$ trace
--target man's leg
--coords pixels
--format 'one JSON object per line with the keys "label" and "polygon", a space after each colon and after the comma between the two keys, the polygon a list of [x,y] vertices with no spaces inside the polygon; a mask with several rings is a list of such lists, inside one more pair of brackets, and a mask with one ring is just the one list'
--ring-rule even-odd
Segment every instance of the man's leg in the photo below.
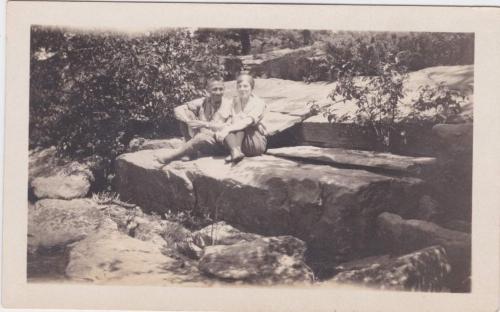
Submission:
{"label": "man's leg", "polygon": [[245,134],[244,131],[240,131],[236,132],[233,132],[228,134],[224,140],[230,151],[231,155],[231,159],[225,159],[228,160],[232,160],[234,163],[240,160],[245,156],[242,152],[241,147],[243,140]]}
{"label": "man's leg", "polygon": [[156,158],[159,162],[163,163],[167,163],[174,160],[178,159],[184,156],[193,154],[203,149],[207,149],[217,144],[214,135],[210,135],[205,133],[199,133],[190,140],[186,142],[180,147],[176,149],[172,150],[168,150],[165,152],[160,152]]}
{"label": "man's leg", "polygon": [[[189,127],[185,122],[179,121],[179,126],[181,134],[183,137],[185,142],[187,142],[193,138],[196,134],[196,131]],[[189,110],[188,109],[185,113],[189,120],[196,120],[197,118],[193,112]],[[192,152],[194,153],[189,153],[181,157],[185,157],[189,159],[193,159],[197,157],[199,153],[195,152]]]}

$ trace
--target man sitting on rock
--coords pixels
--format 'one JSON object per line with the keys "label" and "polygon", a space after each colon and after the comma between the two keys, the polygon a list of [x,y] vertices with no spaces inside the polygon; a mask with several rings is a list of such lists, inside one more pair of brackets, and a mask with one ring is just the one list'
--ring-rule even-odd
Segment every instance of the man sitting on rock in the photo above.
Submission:
{"label": "man sitting on rock", "polygon": [[224,89],[224,81],[220,78],[212,78],[207,83],[206,89],[207,93],[206,97],[194,100],[179,106],[174,109],[175,117],[182,123],[181,130],[186,140],[182,146],[176,149],[163,149],[158,151],[155,156],[157,161],[165,164],[169,162],[183,157],[194,158],[199,152],[209,154],[217,154],[225,152],[224,145],[216,140],[215,133],[221,130],[225,125],[225,120],[219,111],[221,107],[231,105],[231,103],[222,103],[227,100],[223,99]]}

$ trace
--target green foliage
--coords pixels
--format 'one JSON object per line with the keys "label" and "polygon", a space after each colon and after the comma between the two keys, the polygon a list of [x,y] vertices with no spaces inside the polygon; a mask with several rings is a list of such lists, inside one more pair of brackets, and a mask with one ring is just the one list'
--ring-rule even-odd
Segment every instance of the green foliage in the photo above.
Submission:
{"label": "green foliage", "polygon": [[106,32],[83,32],[61,29],[33,26],[31,31],[30,76],[30,147],[56,145],[63,154],[75,157],[84,157],[90,155],[99,155],[110,161],[123,152],[138,125],[149,125],[154,133],[174,129],[173,107],[202,95],[206,78],[211,75],[224,73],[224,69],[215,51],[218,47],[214,41],[200,43],[194,39],[188,31],[180,29],[134,35]]}

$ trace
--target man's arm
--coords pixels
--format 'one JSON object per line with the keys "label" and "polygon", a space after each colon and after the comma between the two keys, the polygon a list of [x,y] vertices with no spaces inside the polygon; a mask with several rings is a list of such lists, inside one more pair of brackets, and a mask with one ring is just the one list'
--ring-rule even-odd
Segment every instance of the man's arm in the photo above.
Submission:
{"label": "man's arm", "polygon": [[196,119],[196,109],[191,109],[195,107],[196,106],[191,105],[191,108],[189,104],[190,103],[187,103],[174,108],[174,115],[176,119],[182,122],[186,123],[192,120]]}

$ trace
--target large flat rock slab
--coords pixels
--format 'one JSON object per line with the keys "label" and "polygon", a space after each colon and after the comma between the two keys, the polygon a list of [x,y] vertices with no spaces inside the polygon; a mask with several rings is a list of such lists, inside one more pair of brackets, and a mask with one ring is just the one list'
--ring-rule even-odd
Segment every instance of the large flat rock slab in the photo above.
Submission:
{"label": "large flat rock slab", "polygon": [[396,211],[402,215],[418,208],[418,200],[422,195],[424,183],[418,178],[388,176],[361,170],[335,168],[331,166],[306,164],[267,155],[245,159],[236,165],[224,164],[223,158],[207,157],[188,162],[176,161],[162,168],[153,158],[154,151],[145,150],[122,155],[116,160],[117,180],[117,189],[122,199],[135,203],[147,210],[161,213],[190,210],[210,214],[218,220],[223,220],[242,230],[265,235],[293,235],[305,241],[311,250],[331,256],[350,258],[368,249],[374,233],[375,218],[383,211]]}
{"label": "large flat rock slab", "polygon": [[381,153],[370,151],[353,150],[340,148],[325,148],[310,146],[296,146],[294,147],[288,147],[269,149],[266,153],[272,155],[282,157],[307,161],[320,162],[326,164],[330,164],[334,166],[347,166],[363,168],[369,170],[380,170],[394,172],[398,172],[407,174],[418,175],[425,171],[430,171],[436,162],[436,159],[431,157],[416,157],[402,156],[389,153]]}

